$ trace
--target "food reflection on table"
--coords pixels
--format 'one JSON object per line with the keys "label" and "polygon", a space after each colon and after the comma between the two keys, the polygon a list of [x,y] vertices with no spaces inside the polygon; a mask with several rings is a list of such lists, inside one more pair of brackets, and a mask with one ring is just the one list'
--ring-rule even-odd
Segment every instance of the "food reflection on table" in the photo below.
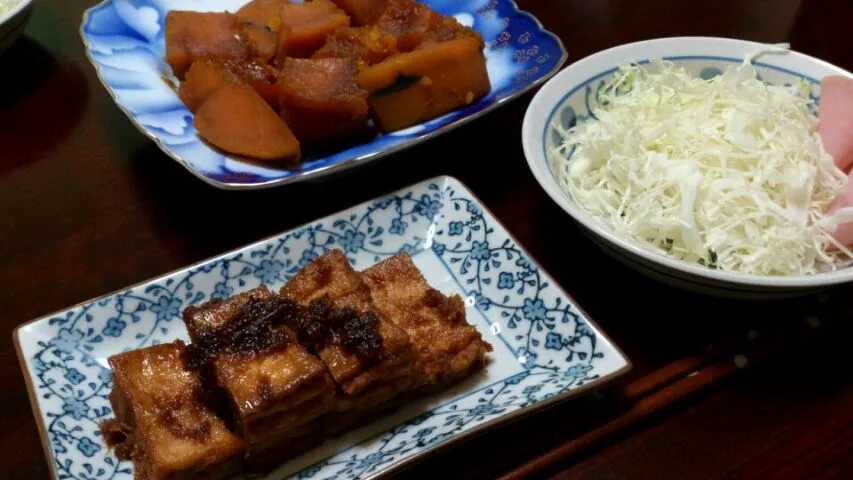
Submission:
{"label": "food reflection on table", "polygon": [[359,272],[354,270],[341,250],[332,250],[303,267],[277,294],[264,286],[187,308],[182,314],[192,343],[175,341],[124,352],[110,357],[114,384],[110,397],[115,417],[102,423],[101,431],[120,459],[132,459],[139,479],[192,478],[221,478],[237,473],[262,474],[334,436],[361,425],[394,408],[423,395],[438,392],[482,369],[492,347],[466,319],[464,300],[457,294],[449,297],[430,287],[408,254],[398,254]]}
{"label": "food reflection on table", "polygon": [[472,103],[491,91],[481,34],[452,17],[441,15],[415,0],[315,0],[292,4],[285,0],[254,0],[235,12],[170,11],[166,18],[166,61],[179,82],[178,97],[194,115],[194,126],[204,141],[228,153],[262,161],[299,163],[305,148],[324,143],[352,141],[411,127]]}

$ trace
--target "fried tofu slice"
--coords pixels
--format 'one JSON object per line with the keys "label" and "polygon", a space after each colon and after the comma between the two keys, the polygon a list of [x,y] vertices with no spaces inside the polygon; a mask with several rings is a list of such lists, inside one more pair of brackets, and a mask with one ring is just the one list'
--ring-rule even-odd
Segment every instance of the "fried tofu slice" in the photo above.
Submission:
{"label": "fried tofu slice", "polygon": [[[371,387],[410,373],[412,365],[411,344],[407,333],[377,312],[367,287],[341,250],[334,249],[315,259],[294,276],[281,290],[281,294],[304,305],[311,305],[321,310],[320,316],[343,314],[341,329],[332,341],[316,345],[316,354],[322,359],[335,382],[346,395],[354,397]],[[370,362],[365,362],[356,351],[359,345],[365,343],[378,343],[379,355]],[[310,330],[314,325],[322,326],[319,321],[305,326],[302,331]],[[346,315],[346,309],[354,311],[359,316]]]}
{"label": "fried tofu slice", "polygon": [[[368,287],[361,279],[341,250],[335,249],[314,260],[288,282],[281,290],[282,296],[295,299],[313,311],[315,324],[324,321],[331,325],[339,325],[352,319],[347,312],[351,311],[373,320],[367,325],[355,321],[332,332],[336,342],[325,344],[315,351],[323,360],[340,389],[334,410],[324,420],[326,432],[336,434],[361,424],[378,413],[396,407],[407,399],[413,387],[422,384],[422,379],[414,376],[411,345],[407,334],[378,312],[372,300]],[[347,345],[348,340],[355,339],[358,345],[378,336],[381,357],[367,364],[354,353],[355,348]],[[309,331],[315,328],[309,323],[300,330]]]}
{"label": "fried tofu slice", "polygon": [[299,454],[302,450],[296,450],[290,447],[296,441],[305,442],[318,435],[321,418],[335,408],[335,386],[321,362],[308,354],[295,342],[281,352],[248,361],[232,356],[224,356],[217,361],[216,380],[230,395],[236,415],[241,415],[240,430],[246,445],[245,463],[252,472],[265,472],[271,465],[267,459],[271,454],[278,463]]}
{"label": "fried tofu slice", "polygon": [[367,92],[361,89],[356,82],[356,69],[351,61],[339,58],[311,59],[300,59],[288,58],[285,62],[279,84],[280,115],[301,142],[310,143],[342,138],[367,131],[368,125],[368,115]]}
{"label": "fried tofu slice", "polygon": [[485,59],[478,38],[463,36],[451,40],[434,44],[405,53],[393,56],[375,65],[366,67],[359,72],[358,79],[359,85],[370,93],[368,101],[374,117],[383,132],[391,132],[430,120],[473,102],[485,96],[491,89]]}
{"label": "fried tofu slice", "polygon": [[227,12],[200,12],[172,10],[166,15],[165,26],[166,60],[177,78],[182,79],[195,60],[206,57],[235,60],[244,60],[249,58],[250,50],[240,35],[240,23],[235,15]]}
{"label": "fried tofu slice", "polygon": [[308,424],[291,429],[284,429],[279,431],[274,435],[266,438],[255,444],[253,454],[246,460],[246,470],[247,476],[252,477],[268,473],[280,465],[287,459],[293,458],[306,452],[320,445],[326,437],[326,433],[323,429],[323,419],[321,418]]}
{"label": "fried tofu slice", "polygon": [[348,27],[351,19],[330,0],[314,0],[300,4],[288,4],[281,8],[280,24],[276,27],[278,34],[278,48],[276,62],[280,67],[287,57],[308,58],[325,43],[327,36],[339,28]]}
{"label": "fried tofu slice", "polygon": [[228,392],[245,433],[244,440],[252,442],[282,428],[292,428],[308,422],[331,409],[334,395],[334,385],[319,360],[309,354],[298,343],[291,343],[285,349],[248,359],[239,354],[225,354],[215,361],[216,383]]}
{"label": "fried tofu slice", "polygon": [[407,332],[412,342],[415,355],[415,366],[424,380],[423,389],[430,391],[440,390],[472,373],[483,365],[486,352],[492,351],[492,346],[483,340],[478,330],[466,321],[464,300],[458,295],[447,297],[429,285],[408,254],[402,253],[389,258],[363,271],[361,276],[370,289],[373,300],[379,310],[396,325]]}
{"label": "fried tofu slice", "polygon": [[[334,407],[335,387],[322,362],[304,349],[296,340],[294,333],[287,327],[277,323],[276,316],[285,315],[288,308],[297,308],[297,304],[284,302],[273,292],[264,286],[221,300],[215,300],[185,309],[184,320],[193,343],[199,346],[201,353],[210,357],[212,376],[228,398],[237,428],[246,444],[246,459],[248,464],[257,467],[255,460],[264,457],[266,449],[275,447],[274,438],[291,441],[298,429],[316,420]],[[285,458],[290,452],[279,452],[279,458]],[[282,338],[278,341],[268,339],[276,335]]]}
{"label": "fried tofu slice", "polygon": [[324,419],[324,428],[327,433],[334,435],[360,426],[373,419],[381,413],[394,409],[413,397],[414,389],[421,383],[421,379],[414,377],[410,371],[399,374],[396,378],[387,378],[384,383],[372,386],[355,397],[343,396],[338,396],[334,411],[329,413]]}
{"label": "fried tofu slice", "polygon": [[106,438],[115,439],[124,435],[123,443],[134,463],[135,478],[156,480],[177,478],[196,479],[221,479],[237,473],[243,444],[204,403],[205,392],[195,372],[186,367],[183,356],[186,346],[180,341],[130,351],[110,357],[108,361],[113,370],[113,388],[110,398],[116,418],[101,427]]}

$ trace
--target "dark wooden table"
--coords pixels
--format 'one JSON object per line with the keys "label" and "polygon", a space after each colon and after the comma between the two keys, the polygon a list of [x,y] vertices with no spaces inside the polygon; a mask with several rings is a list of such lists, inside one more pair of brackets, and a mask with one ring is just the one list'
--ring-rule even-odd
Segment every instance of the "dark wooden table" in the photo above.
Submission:
{"label": "dark wooden table", "polygon": [[[0,58],[0,321],[8,336],[17,325],[44,314],[203,259],[429,177],[449,173],[465,182],[628,354],[635,364],[632,373],[606,389],[504,427],[416,466],[404,476],[486,478],[526,476],[591,479],[853,478],[853,377],[851,308],[843,302],[853,291],[843,288],[824,297],[756,304],[690,296],[646,280],[599,253],[539,188],[528,170],[521,150],[520,126],[530,95],[439,139],[327,182],[252,192],[224,192],[205,185],[168,158],[138,132],[111,101],[85,57],[77,32],[83,11],[93,0],[37,0],[36,12],[25,36]],[[532,12],[566,42],[571,62],[602,49],[626,42],[671,35],[718,35],[768,42],[791,41],[793,48],[853,70],[849,25],[853,24],[853,3],[849,0],[652,0],[520,0],[520,6]],[[10,338],[0,344],[0,412],[0,463],[5,479],[47,478],[48,471],[13,346]]]}

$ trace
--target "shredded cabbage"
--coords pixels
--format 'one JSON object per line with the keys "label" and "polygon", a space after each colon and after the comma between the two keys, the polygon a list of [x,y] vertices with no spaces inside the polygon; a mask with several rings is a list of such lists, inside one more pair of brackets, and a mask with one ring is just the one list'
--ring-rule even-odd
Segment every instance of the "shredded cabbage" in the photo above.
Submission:
{"label": "shredded cabbage", "polygon": [[712,79],[697,78],[668,61],[653,60],[654,70],[634,64],[623,66],[598,94],[599,107],[593,110],[591,118],[565,130],[556,120],[552,126],[563,140],[547,152],[563,187],[580,208],[618,234],[652,250],[674,258],[720,270],[766,276],[807,275],[836,269],[849,261],[853,254],[828,235],[836,225],[850,219],[850,211],[829,217],[825,213],[832,200],[845,189],[848,179],[825,150],[816,129],[818,119],[810,111],[810,86],[805,80],[790,86],[772,86],[760,81],[748,55],[741,65],[730,67]]}

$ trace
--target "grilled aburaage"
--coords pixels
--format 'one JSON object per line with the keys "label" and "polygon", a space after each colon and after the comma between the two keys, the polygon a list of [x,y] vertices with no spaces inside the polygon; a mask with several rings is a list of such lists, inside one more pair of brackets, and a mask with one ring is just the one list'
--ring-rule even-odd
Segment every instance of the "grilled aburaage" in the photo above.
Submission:
{"label": "grilled aburaage", "polygon": [[480,99],[491,90],[484,53],[484,40],[477,31],[461,24],[453,17],[441,15],[416,0],[306,0],[300,4],[283,0],[253,0],[235,12],[169,11],[165,23],[166,61],[180,84],[178,93],[181,100],[194,115],[194,126],[203,139],[224,151],[262,161],[297,162],[302,158],[303,146],[368,139],[373,135],[399,130],[437,117]]}
{"label": "grilled aburaage", "polygon": [[103,436],[120,458],[134,461],[136,479],[218,479],[238,473],[261,474],[321,443],[324,439],[359,425],[417,396],[441,390],[482,368],[491,347],[466,320],[463,300],[457,295],[448,297],[430,287],[407,253],[391,257],[361,272],[355,271],[341,250],[331,250],[306,266],[276,293],[264,285],[230,297],[188,307],[182,314],[192,343],[176,341],[117,354],[109,359],[114,379],[110,399],[115,417],[101,424]]}

